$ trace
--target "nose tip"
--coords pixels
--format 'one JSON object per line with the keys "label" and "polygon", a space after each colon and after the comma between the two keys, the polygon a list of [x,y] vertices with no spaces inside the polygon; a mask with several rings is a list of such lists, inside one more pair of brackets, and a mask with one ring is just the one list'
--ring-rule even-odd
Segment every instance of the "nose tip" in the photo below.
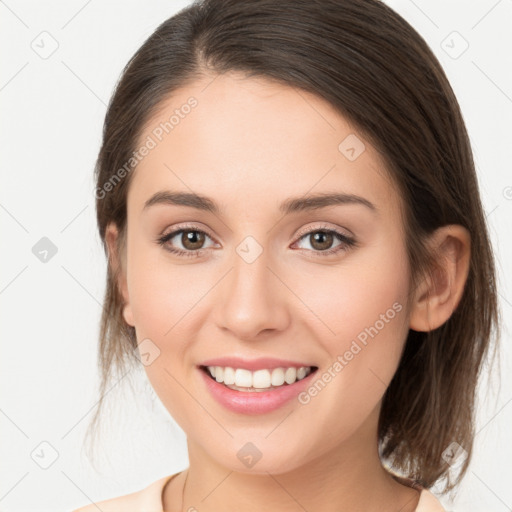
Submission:
{"label": "nose tip", "polygon": [[265,256],[261,255],[251,263],[240,257],[230,272],[225,278],[222,287],[221,299],[218,305],[219,326],[230,331],[240,340],[249,341],[273,331],[285,329],[289,321],[289,317],[286,305],[286,299],[283,293],[283,286],[268,266]]}

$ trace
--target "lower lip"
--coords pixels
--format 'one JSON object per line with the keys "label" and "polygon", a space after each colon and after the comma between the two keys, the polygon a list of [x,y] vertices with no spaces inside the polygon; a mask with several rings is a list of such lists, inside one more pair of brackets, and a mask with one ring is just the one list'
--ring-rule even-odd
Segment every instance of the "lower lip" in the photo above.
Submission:
{"label": "lower lip", "polygon": [[246,414],[263,414],[276,410],[294,398],[308,386],[313,375],[316,374],[316,370],[303,379],[290,385],[286,385],[270,391],[252,392],[246,392],[233,390],[218,382],[209,376],[201,367],[199,370],[210,393],[221,405],[234,412]]}

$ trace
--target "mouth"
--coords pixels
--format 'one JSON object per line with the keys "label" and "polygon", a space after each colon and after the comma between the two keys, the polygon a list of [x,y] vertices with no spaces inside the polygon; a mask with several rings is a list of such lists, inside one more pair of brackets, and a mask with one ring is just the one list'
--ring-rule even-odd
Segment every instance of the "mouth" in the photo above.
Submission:
{"label": "mouth", "polygon": [[317,366],[285,367],[281,367],[269,369],[260,369],[255,371],[239,368],[216,366],[208,366],[200,365],[199,369],[205,373],[209,378],[224,386],[229,389],[248,393],[267,392],[273,390],[282,389],[304,379],[318,370]]}

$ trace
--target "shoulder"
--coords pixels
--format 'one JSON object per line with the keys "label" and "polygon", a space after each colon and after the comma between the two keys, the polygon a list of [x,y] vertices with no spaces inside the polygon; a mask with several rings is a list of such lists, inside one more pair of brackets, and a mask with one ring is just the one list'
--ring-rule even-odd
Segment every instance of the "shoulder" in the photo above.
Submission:
{"label": "shoulder", "polygon": [[420,498],[415,512],[446,512],[442,505],[434,495],[430,491],[423,487],[420,493]]}
{"label": "shoulder", "polygon": [[97,512],[99,508],[103,512],[140,512],[141,509],[145,512],[162,512],[162,491],[165,485],[174,475],[170,475],[157,480],[141,490],[122,496],[101,501],[73,510],[72,512]]}
{"label": "shoulder", "polygon": [[438,500],[429,490],[410,478],[402,476],[394,472],[387,468],[388,473],[397,481],[402,484],[413,488],[420,492],[419,500],[416,508],[414,512],[446,512],[442,505]]}
{"label": "shoulder", "polygon": [[140,491],[129,494],[93,503],[90,504],[75,510],[72,512],[97,512],[99,508],[104,512],[117,512],[122,510],[128,512],[138,509],[140,506],[140,493],[144,491]]}

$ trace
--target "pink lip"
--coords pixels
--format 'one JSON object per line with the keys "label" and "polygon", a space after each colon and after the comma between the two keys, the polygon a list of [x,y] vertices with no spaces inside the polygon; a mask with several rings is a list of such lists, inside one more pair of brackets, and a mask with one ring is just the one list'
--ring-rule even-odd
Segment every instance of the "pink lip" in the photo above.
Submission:
{"label": "pink lip", "polygon": [[[248,392],[233,390],[220,383],[213,379],[205,369],[198,369],[208,390],[216,401],[226,408],[234,412],[238,413],[254,415],[272,412],[299,395],[306,388],[310,385],[312,377],[317,371],[312,372],[305,378],[290,385],[285,385],[273,390],[262,392]],[[223,364],[218,366],[224,366],[224,359]]]}
{"label": "pink lip", "polygon": [[266,357],[251,360],[234,357],[224,357],[220,358],[215,358],[203,362],[200,366],[216,366],[238,368],[253,371],[265,369],[296,367],[296,368],[314,366],[311,364],[287,360]]}

